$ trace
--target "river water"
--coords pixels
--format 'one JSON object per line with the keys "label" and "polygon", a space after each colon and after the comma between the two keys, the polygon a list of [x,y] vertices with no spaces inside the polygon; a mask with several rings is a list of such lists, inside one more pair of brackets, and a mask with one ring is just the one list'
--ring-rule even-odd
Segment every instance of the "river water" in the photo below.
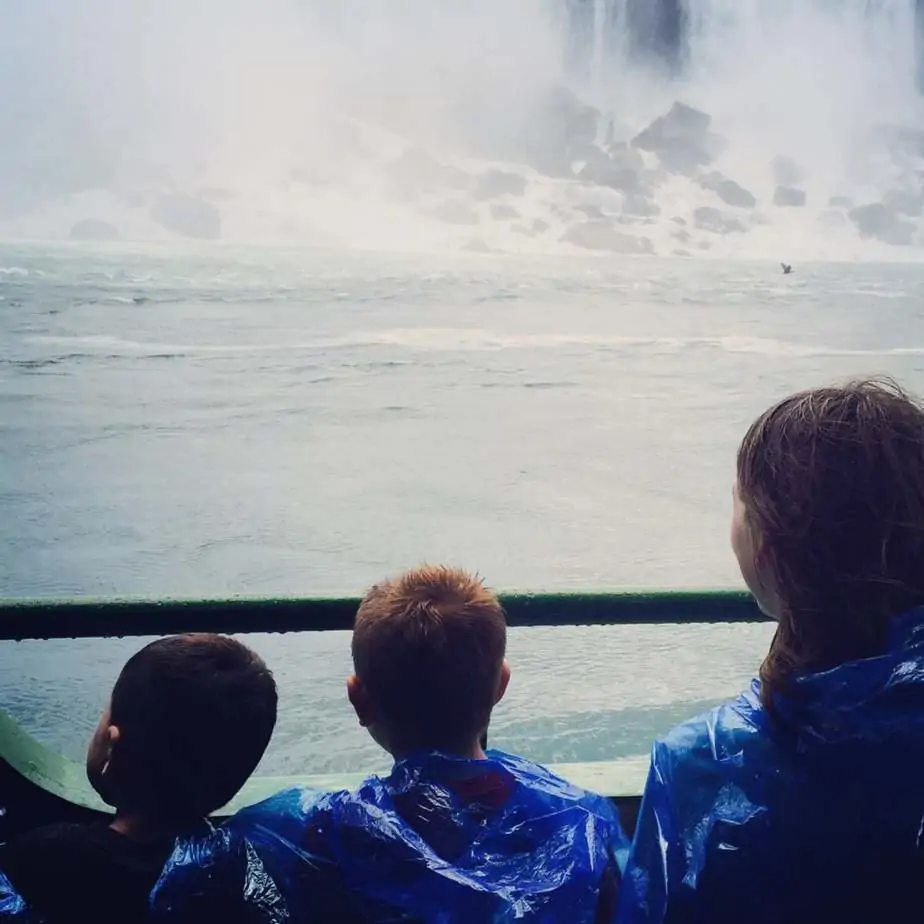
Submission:
{"label": "river water", "polygon": [[[371,581],[426,559],[477,569],[499,590],[741,586],[727,538],[735,448],[749,421],[770,402],[796,389],[856,375],[887,374],[924,391],[924,267],[874,263],[803,265],[784,278],[777,264],[604,257],[421,257],[269,249],[4,245],[0,252],[0,595],[13,596],[360,593]],[[734,692],[752,676],[769,641],[770,626],[567,628],[511,631],[513,682],[492,723],[492,741],[544,761],[600,760],[645,753],[652,737],[689,713]],[[351,716],[342,685],[349,670],[348,634],[250,637],[280,678],[282,714],[263,772],[286,773],[376,769],[384,760]],[[12,642],[0,645],[0,703],[42,740],[78,757],[119,667],[140,640]]]}

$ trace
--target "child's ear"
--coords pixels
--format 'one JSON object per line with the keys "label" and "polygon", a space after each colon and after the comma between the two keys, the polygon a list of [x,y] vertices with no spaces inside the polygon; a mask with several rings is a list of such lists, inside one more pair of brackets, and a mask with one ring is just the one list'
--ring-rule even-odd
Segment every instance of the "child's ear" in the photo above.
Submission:
{"label": "child's ear", "polygon": [[494,705],[497,705],[505,695],[511,676],[511,669],[506,659],[504,659],[501,667],[494,699]]}
{"label": "child's ear", "polygon": [[347,692],[349,700],[354,709],[361,726],[367,728],[375,721],[375,710],[367,691],[360,680],[354,673],[347,678]]}
{"label": "child's ear", "polygon": [[119,743],[122,734],[118,726],[104,722],[97,728],[88,750],[86,769],[89,782],[106,803],[114,806],[117,801],[118,783],[116,778],[119,774]]}
{"label": "child's ear", "polygon": [[108,756],[110,760],[112,755],[119,742],[121,737],[121,731],[119,726],[112,724],[110,724],[107,730],[108,742],[107,741]]}
{"label": "child's ear", "polygon": [[100,775],[104,776],[109,772],[113,759],[114,752],[116,751],[121,736],[121,732],[118,726],[110,724],[105,730],[101,744],[101,751],[100,756],[101,764],[99,770]]}

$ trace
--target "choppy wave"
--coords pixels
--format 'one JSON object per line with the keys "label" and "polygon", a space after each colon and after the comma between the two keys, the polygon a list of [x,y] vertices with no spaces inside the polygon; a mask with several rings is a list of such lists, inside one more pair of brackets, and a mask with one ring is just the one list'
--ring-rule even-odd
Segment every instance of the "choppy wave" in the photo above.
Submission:
{"label": "choppy wave", "polygon": [[[924,355],[924,345],[858,348],[793,341],[770,337],[732,335],[721,337],[639,337],[602,334],[512,334],[484,329],[414,327],[359,333],[349,336],[260,343],[217,344],[201,343],[178,344],[146,342],[111,336],[68,337],[48,336],[28,338],[28,342],[47,355],[37,358],[0,358],[0,362],[27,369],[84,360],[107,361],[145,359],[175,359],[202,356],[317,353],[366,347],[398,347],[412,353],[428,352],[441,353],[553,350],[574,346],[649,354],[668,354],[694,350],[715,350],[728,353],[797,357],[892,357]],[[391,358],[386,364],[397,367],[406,363]]]}

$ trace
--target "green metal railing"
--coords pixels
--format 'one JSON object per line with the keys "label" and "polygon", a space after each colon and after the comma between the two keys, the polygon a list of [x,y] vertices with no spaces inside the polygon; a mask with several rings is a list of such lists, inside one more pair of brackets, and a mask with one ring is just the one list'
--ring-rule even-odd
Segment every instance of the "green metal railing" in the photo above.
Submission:
{"label": "green metal railing", "polygon": [[[0,600],[0,640],[120,637],[162,635],[191,631],[238,633],[334,631],[351,629],[359,598],[241,598],[217,600],[73,599]],[[735,623],[765,621],[748,594],[732,591],[625,592],[506,594],[501,597],[511,627]],[[86,781],[82,767],[37,743],[0,709],[0,758],[37,786],[79,805],[100,810],[106,809]],[[615,761],[556,765],[553,770],[581,785],[617,798],[632,798],[641,792],[647,768],[647,755]],[[254,777],[226,810],[231,812],[296,782],[322,789],[352,787],[362,779],[362,773],[331,776]]]}
{"label": "green metal railing", "polygon": [[[191,631],[209,631],[229,633],[351,630],[359,598],[237,598],[225,599],[96,599],[92,598],[0,600],[0,640],[149,636]],[[511,627],[754,622],[764,619],[750,597],[741,591],[680,591],[507,594],[501,597]]]}

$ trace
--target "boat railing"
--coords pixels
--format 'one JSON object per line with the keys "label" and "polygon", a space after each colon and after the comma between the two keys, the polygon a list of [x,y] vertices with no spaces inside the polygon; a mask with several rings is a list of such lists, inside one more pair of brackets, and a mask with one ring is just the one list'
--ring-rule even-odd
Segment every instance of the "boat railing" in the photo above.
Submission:
{"label": "boat railing", "polygon": [[[158,636],[193,631],[232,633],[277,633],[351,630],[359,599],[350,597],[278,598],[235,597],[228,599],[0,599],[0,640],[19,640]],[[503,594],[502,599],[510,628],[762,622],[764,618],[746,593],[725,590],[699,591],[619,591]],[[82,810],[102,811],[106,809],[87,782],[82,765],[50,750],[26,733],[8,714],[0,710],[0,764],[32,787]],[[647,769],[647,754],[621,760],[553,765],[555,770],[579,784],[621,800],[638,799]],[[282,777],[254,776],[227,811],[249,804],[290,785],[299,784],[325,789],[355,786],[364,774],[341,775]]]}

